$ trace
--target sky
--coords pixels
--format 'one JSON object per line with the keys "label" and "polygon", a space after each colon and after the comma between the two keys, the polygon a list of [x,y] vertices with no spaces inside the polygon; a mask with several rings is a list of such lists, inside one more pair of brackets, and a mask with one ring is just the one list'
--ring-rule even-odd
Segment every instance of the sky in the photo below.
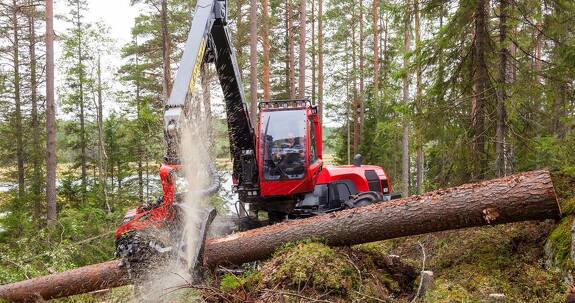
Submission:
{"label": "sky", "polygon": [[[134,19],[138,14],[138,8],[130,6],[130,0],[88,0],[89,11],[86,15],[87,21],[93,22],[102,21],[110,27],[112,37],[121,45],[129,41],[130,37],[130,30],[134,23]],[[67,14],[69,10],[66,6],[64,0],[55,0],[55,15],[63,15]],[[55,24],[55,28],[56,32],[61,32],[66,29],[66,25],[64,21],[56,19]]]}
{"label": "sky", "polygon": [[[130,0],[88,0],[88,11],[85,15],[86,21],[90,23],[101,22],[109,26],[111,38],[115,41],[114,45],[119,49],[132,39],[130,32],[138,12],[138,6],[134,7],[130,6]],[[69,10],[64,0],[55,0],[54,3],[55,16],[54,27],[57,36],[63,34],[69,26],[65,21],[57,17],[69,14]],[[61,43],[56,42],[55,45],[56,67],[55,74],[57,84],[62,78],[61,72],[58,68],[58,61],[62,54]],[[119,109],[119,104],[105,97],[104,104],[104,115],[108,116],[111,112]],[[114,88],[118,88],[117,81],[113,81],[114,77],[110,69],[103,69],[103,78],[114,84]],[[120,66],[122,62],[118,52],[114,52],[115,54],[108,58],[110,65],[116,66]],[[58,106],[58,118],[70,118],[61,111]]]}

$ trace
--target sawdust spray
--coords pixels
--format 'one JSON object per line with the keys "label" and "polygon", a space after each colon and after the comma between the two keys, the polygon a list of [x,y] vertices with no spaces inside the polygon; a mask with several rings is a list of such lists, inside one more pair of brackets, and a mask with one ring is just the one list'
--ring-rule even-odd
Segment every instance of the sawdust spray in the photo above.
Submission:
{"label": "sawdust spray", "polygon": [[174,242],[173,249],[177,249],[174,258],[165,264],[154,277],[147,295],[148,299],[155,302],[174,302],[180,295],[174,290],[192,281],[189,270],[193,265],[200,236],[200,226],[205,217],[208,207],[208,198],[201,195],[200,191],[210,186],[212,178],[210,168],[210,158],[208,150],[208,124],[199,115],[181,124],[180,160],[182,165],[181,176],[176,186],[177,192],[184,192],[183,202],[180,204],[183,215],[183,233],[174,237],[181,239]]}

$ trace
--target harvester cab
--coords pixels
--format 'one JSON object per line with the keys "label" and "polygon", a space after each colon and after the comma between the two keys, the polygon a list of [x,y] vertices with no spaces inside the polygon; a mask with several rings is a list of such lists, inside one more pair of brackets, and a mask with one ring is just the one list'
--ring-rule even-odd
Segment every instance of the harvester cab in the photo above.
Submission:
{"label": "harvester cab", "polygon": [[317,107],[312,105],[309,99],[301,100],[288,100],[265,102],[259,104],[258,142],[257,147],[258,151],[258,163],[260,179],[261,196],[287,196],[311,191],[323,166],[321,154],[321,139],[321,130],[317,113]]}

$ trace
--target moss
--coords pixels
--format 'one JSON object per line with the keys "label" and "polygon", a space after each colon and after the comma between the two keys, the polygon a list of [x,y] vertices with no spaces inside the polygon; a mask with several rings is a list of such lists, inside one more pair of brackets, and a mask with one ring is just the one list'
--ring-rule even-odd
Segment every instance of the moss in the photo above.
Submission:
{"label": "moss", "polygon": [[230,292],[236,290],[241,287],[245,284],[245,278],[231,274],[227,273],[221,278],[220,283],[220,290],[224,291],[225,292]]}
{"label": "moss", "polygon": [[277,252],[273,258],[278,261],[270,276],[265,278],[272,284],[286,283],[299,288],[308,285],[317,289],[328,290],[337,290],[342,291],[350,289],[357,279],[357,274],[352,267],[344,257],[325,244],[313,242],[311,243],[301,243],[285,247]]}
{"label": "moss", "polygon": [[442,279],[437,279],[432,290],[426,293],[425,297],[424,302],[435,303],[441,303],[464,302],[479,302],[479,300],[473,299],[473,296],[468,292],[466,288],[457,283],[454,283],[448,280]]}
{"label": "moss", "polygon": [[236,275],[229,273],[225,274],[220,280],[220,290],[227,292],[232,292],[242,289],[248,291],[252,290],[258,287],[262,280],[262,273],[255,271],[248,271],[240,275]]}
{"label": "moss", "polygon": [[563,216],[575,215],[575,198],[570,198],[564,200],[560,203]]}
{"label": "moss", "polygon": [[553,265],[557,266],[563,269],[573,269],[573,263],[571,259],[571,229],[573,221],[573,216],[569,216],[562,219],[560,223],[555,227],[547,239],[545,244],[548,249],[552,252],[553,260],[552,258]]}

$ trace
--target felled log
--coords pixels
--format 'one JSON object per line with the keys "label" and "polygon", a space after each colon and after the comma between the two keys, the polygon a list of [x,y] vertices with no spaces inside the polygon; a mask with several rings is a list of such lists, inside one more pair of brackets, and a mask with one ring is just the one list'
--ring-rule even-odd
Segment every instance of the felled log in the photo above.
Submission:
{"label": "felled log", "polygon": [[117,287],[129,284],[126,271],[119,260],[114,260],[106,262],[82,267],[72,270],[5,285],[0,285],[0,303],[3,299],[12,302],[34,302],[43,301],[40,299],[51,299],[64,297],[104,289]]}
{"label": "felled log", "polygon": [[231,235],[226,237],[208,240],[205,253],[205,263],[211,267],[221,264],[239,264],[266,258],[284,243],[314,238],[320,238],[328,244],[336,246],[357,244],[440,231],[487,225],[492,225],[522,221],[559,218],[561,213],[549,171],[533,171],[502,178],[435,191],[421,195],[328,214],[307,219],[291,221]]}
{"label": "felled log", "polygon": [[[321,239],[330,245],[338,246],[364,243],[432,232],[471,227],[532,220],[557,219],[561,214],[550,175],[548,171],[533,171],[493,180],[440,190],[421,195],[328,214],[305,219],[290,221],[210,240],[206,242],[204,265],[212,268],[218,265],[238,264],[267,258],[279,247],[285,243],[313,238]],[[58,274],[6,285],[0,286],[0,297],[12,301],[20,301],[38,294],[45,298],[53,298],[88,292],[100,289],[128,284],[124,269],[118,266],[119,262],[112,261]]]}

